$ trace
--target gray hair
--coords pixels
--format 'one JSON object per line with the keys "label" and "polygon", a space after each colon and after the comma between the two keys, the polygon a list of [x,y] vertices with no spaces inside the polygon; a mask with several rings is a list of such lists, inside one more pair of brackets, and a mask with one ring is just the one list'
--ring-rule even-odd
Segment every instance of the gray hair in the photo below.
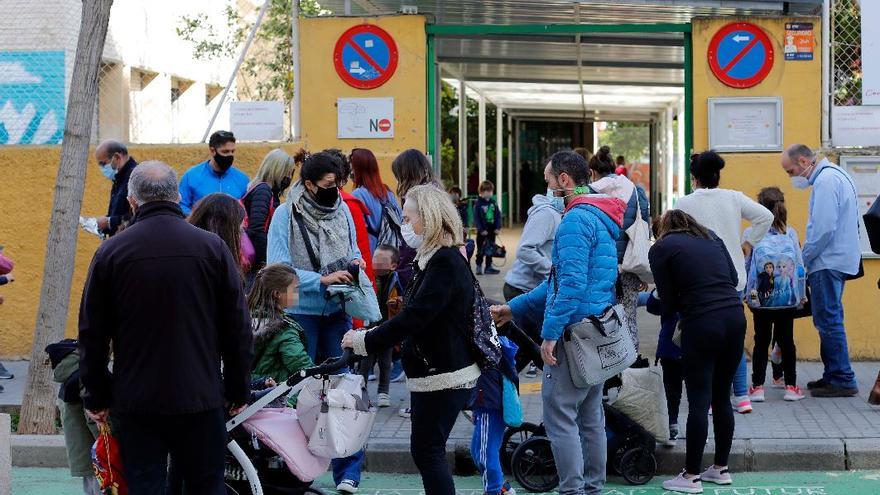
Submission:
{"label": "gray hair", "polygon": [[796,144],[789,147],[787,151],[788,156],[791,161],[796,162],[798,158],[803,157],[808,159],[812,161],[815,157],[815,153],[807,146],[803,144]]}
{"label": "gray hair", "polygon": [[129,197],[133,198],[139,206],[146,203],[159,201],[178,202],[180,198],[176,174],[170,166],[160,161],[147,161],[139,164],[134,168],[129,179],[128,190]]}

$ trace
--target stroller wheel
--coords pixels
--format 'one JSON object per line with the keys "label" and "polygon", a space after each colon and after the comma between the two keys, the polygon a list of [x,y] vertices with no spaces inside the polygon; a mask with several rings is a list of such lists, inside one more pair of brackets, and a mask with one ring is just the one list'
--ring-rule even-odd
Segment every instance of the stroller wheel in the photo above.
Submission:
{"label": "stroller wheel", "polygon": [[511,465],[513,454],[518,447],[526,440],[534,435],[538,434],[540,427],[532,423],[524,422],[519,427],[511,428],[507,428],[504,433],[500,451],[500,459],[503,472],[508,475],[511,474]]}
{"label": "stroller wheel", "polygon": [[549,439],[543,436],[533,436],[522,443],[515,451],[512,458],[511,470],[516,480],[527,490],[531,492],[542,492],[551,491],[559,485],[559,479]]}
{"label": "stroller wheel", "polygon": [[653,454],[642,447],[636,447],[629,450],[622,456],[620,468],[620,473],[627,482],[633,485],[643,485],[649,482],[653,478],[656,473],[657,467],[657,463]]}

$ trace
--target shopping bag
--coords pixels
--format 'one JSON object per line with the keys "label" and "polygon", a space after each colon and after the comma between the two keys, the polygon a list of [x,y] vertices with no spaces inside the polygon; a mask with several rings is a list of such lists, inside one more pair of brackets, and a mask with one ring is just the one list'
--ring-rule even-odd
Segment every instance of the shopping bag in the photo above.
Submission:
{"label": "shopping bag", "polygon": [[651,229],[647,219],[642,218],[637,192],[634,192],[636,199],[636,217],[634,223],[625,231],[629,239],[626,246],[622,262],[620,268],[622,272],[631,273],[637,276],[641,280],[646,283],[653,283],[653,278],[648,257],[648,253],[651,246],[650,241],[651,233]]}
{"label": "shopping bag", "polygon": [[624,319],[622,306],[616,305],[607,308],[601,315],[589,317],[566,328],[563,334],[563,347],[573,384],[580,389],[604,383],[607,379],[616,375],[634,363],[637,357],[633,340],[622,324]]}
{"label": "shopping bag", "polygon": [[313,455],[332,459],[350,456],[363,448],[369,436],[377,411],[370,407],[362,375],[345,374],[331,376],[325,379],[311,377],[300,393],[297,403],[297,414],[301,426],[309,441],[309,450]]}
{"label": "shopping bag", "polygon": [[91,449],[91,457],[94,471],[102,493],[108,495],[127,495],[128,491],[123,475],[123,468],[119,445],[116,439],[112,434],[109,425],[105,423],[99,423],[99,435]]}

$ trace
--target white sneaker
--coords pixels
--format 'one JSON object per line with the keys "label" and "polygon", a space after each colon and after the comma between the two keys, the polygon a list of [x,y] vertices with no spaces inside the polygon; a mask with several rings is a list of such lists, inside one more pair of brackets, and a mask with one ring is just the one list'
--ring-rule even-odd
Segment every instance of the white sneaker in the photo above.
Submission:
{"label": "white sneaker", "polygon": [[732,484],[732,478],[727,467],[717,468],[713,465],[712,465],[703,472],[700,477],[703,481],[719,485],[728,485]]}
{"label": "white sneaker", "polygon": [[785,401],[797,401],[801,400],[805,398],[805,396],[799,386],[786,386],[784,398]]}
{"label": "white sneaker", "polygon": [[759,385],[760,386],[750,387],[749,392],[749,399],[753,402],[765,402],[765,392],[764,387]]}
{"label": "white sneaker", "polygon": [[389,394],[385,393],[379,393],[377,397],[377,403],[378,407],[383,408],[390,407],[390,398]]}
{"label": "white sneaker", "polygon": [[773,378],[771,383],[771,387],[773,388],[780,389],[784,389],[785,385],[784,378],[774,379],[776,378]]}
{"label": "white sneaker", "polygon": [[338,492],[348,494],[353,494],[357,492],[358,488],[358,482],[350,480],[342,480],[337,486],[336,488]]}
{"label": "white sneaker", "polygon": [[738,413],[743,414],[747,414],[753,412],[751,401],[748,396],[738,396],[734,398],[735,408]]}
{"label": "white sneaker", "polygon": [[411,408],[401,408],[398,413],[400,417],[405,418],[410,418],[411,416]]}
{"label": "white sneaker", "polygon": [[696,476],[690,479],[684,477],[684,471],[673,479],[665,481],[661,484],[664,490],[681,493],[696,494],[703,493],[703,489],[700,476]]}

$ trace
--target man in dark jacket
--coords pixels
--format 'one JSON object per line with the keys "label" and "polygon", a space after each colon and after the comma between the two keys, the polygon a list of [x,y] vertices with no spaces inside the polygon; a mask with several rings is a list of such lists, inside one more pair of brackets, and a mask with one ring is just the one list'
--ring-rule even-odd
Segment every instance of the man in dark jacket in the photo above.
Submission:
{"label": "man in dark jacket", "polygon": [[132,216],[132,210],[128,200],[128,183],[131,173],[137,165],[136,161],[131,157],[125,145],[117,141],[111,140],[105,140],[95,150],[95,158],[104,176],[113,182],[108,209],[107,216],[97,218],[99,230],[109,237],[115,234],[128,223]]}
{"label": "man in dark jacket", "polygon": [[[172,169],[162,162],[144,162],[131,173],[128,198],[138,216],[138,222],[100,246],[93,259],[83,293],[79,318],[80,367],[84,406],[94,420],[105,423],[110,415],[119,441],[130,495],[163,493],[166,479],[167,458],[170,453],[189,493],[224,495],[225,412],[239,413],[247,402],[252,354],[252,333],[237,263],[220,237],[187,224],[177,203],[179,196],[176,177]],[[111,343],[114,359],[112,375],[107,368]]]}

